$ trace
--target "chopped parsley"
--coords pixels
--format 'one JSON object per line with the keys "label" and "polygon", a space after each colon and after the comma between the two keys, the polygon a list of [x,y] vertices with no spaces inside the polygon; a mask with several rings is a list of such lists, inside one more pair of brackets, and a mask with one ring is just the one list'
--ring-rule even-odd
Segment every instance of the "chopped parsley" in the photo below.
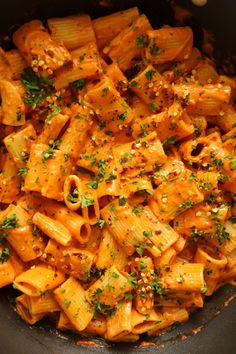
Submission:
{"label": "chopped parsley", "polygon": [[106,181],[111,181],[117,179],[117,177],[112,171],[105,180]]}
{"label": "chopped parsley", "polygon": [[63,304],[64,302],[65,307],[68,309],[70,307],[71,303],[71,301],[67,299],[64,299]]}
{"label": "chopped parsley", "polygon": [[137,45],[139,48],[143,48],[147,47],[148,44],[146,38],[144,34],[139,35],[141,36],[136,37],[136,41],[135,39]]}
{"label": "chopped parsley", "polygon": [[125,197],[121,197],[120,199],[119,197],[119,206],[122,206],[126,204],[126,198]]}
{"label": "chopped parsley", "polygon": [[118,119],[124,121],[125,121],[126,118],[128,113],[126,110],[125,112],[124,112],[120,114],[118,114]]}
{"label": "chopped parsley", "polygon": [[211,161],[213,165],[214,164],[216,167],[220,167],[223,166],[223,162],[222,159],[218,159],[216,158],[214,153],[212,151],[210,154]]}
{"label": "chopped parsley", "polygon": [[148,238],[150,238],[152,235],[152,231],[143,231],[143,235]]}
{"label": "chopped parsley", "polygon": [[230,165],[231,169],[235,170],[236,168],[236,160],[232,160],[234,161],[231,161]]}
{"label": "chopped parsley", "polygon": [[9,248],[4,248],[1,253],[0,258],[0,262],[2,263],[6,262],[9,258],[10,254]]}
{"label": "chopped parsley", "polygon": [[109,92],[109,87],[105,87],[102,89],[102,93],[101,96],[103,97],[107,96],[108,90]]}
{"label": "chopped parsley", "polygon": [[21,112],[17,112],[17,121],[19,121],[23,118],[23,114]]}
{"label": "chopped parsley", "polygon": [[8,217],[3,220],[1,225],[0,228],[0,242],[1,244],[8,235],[8,233],[4,230],[7,229],[13,229],[18,227],[17,219],[16,214],[12,214],[12,215]]}
{"label": "chopped parsley", "polygon": [[65,152],[64,155],[65,162],[67,162],[69,160],[70,154],[69,152]]}
{"label": "chopped parsley", "polygon": [[141,244],[140,245],[136,247],[136,252],[141,256],[142,256],[147,247],[145,246],[147,245]]}
{"label": "chopped parsley", "polygon": [[51,80],[43,76],[38,77],[30,67],[26,67],[23,71],[21,75],[21,81],[23,84],[25,88],[24,102],[30,105],[35,106],[51,94],[52,90],[52,86],[53,80]]}
{"label": "chopped parsley", "polygon": [[90,206],[93,205],[94,205],[94,199],[90,199],[85,196],[81,196],[81,208],[85,208]]}
{"label": "chopped parsley", "polygon": [[174,74],[174,76],[176,76],[180,74],[181,74],[181,69],[176,65],[173,70]]}
{"label": "chopped parsley", "polygon": [[136,205],[138,206],[134,206],[134,209],[133,207],[132,212],[138,215],[141,215],[143,212],[143,210],[140,206]]}
{"label": "chopped parsley", "polygon": [[171,137],[164,140],[162,144],[165,149],[166,149],[166,153],[169,154],[170,154],[170,145],[174,145],[176,142],[176,136],[171,136]]}
{"label": "chopped parsley", "polygon": [[102,229],[105,225],[105,220],[101,219],[99,219],[97,223],[100,229]]}
{"label": "chopped parsley", "polygon": [[25,179],[26,175],[28,172],[29,168],[25,167],[21,167],[20,169],[19,167],[18,173],[19,175],[22,179],[23,181]]}
{"label": "chopped parsley", "polygon": [[189,177],[189,180],[192,181],[196,180],[197,178],[196,174],[192,172]]}
{"label": "chopped parsley", "polygon": [[85,84],[85,80],[83,79],[78,79],[80,80],[76,80],[70,83],[70,87],[77,88],[75,89],[82,90],[84,88]]}
{"label": "chopped parsley", "polygon": [[151,81],[152,80],[154,75],[156,71],[153,69],[148,70],[145,74],[145,78],[146,76],[147,80]]}
{"label": "chopped parsley", "polygon": [[79,193],[77,188],[75,188],[72,193],[73,194],[68,194],[66,198],[67,200],[68,201],[72,203],[77,203],[79,201],[79,197],[78,195]]}
{"label": "chopped parsley", "polygon": [[43,162],[47,162],[45,161],[54,157],[54,152],[53,150],[57,148],[61,142],[61,141],[62,140],[58,139],[53,142],[54,143],[49,144],[49,149],[45,150],[42,154],[43,158],[42,157]]}
{"label": "chopped parsley", "polygon": [[183,210],[184,209],[189,209],[193,207],[194,207],[194,202],[190,199],[191,200],[187,200],[186,202],[181,203],[178,207],[177,211],[179,212]]}
{"label": "chopped parsley", "polygon": [[50,114],[48,114],[47,119],[47,120],[51,120],[52,118],[60,113],[61,113],[61,107],[56,105],[55,105],[51,106],[51,108],[52,110]]}
{"label": "chopped parsley", "polygon": [[199,127],[195,127],[194,130],[195,137],[199,137],[201,134],[201,129]]}
{"label": "chopped parsley", "polygon": [[156,56],[158,54],[162,53],[163,51],[156,43],[154,38],[153,37],[150,41],[150,53],[152,56]]}
{"label": "chopped parsley", "polygon": [[158,108],[157,107],[154,103],[149,103],[148,106],[151,111],[155,113],[156,111],[157,113]]}
{"label": "chopped parsley", "polygon": [[145,270],[147,268],[147,264],[142,261],[140,263],[140,267],[141,271]]}

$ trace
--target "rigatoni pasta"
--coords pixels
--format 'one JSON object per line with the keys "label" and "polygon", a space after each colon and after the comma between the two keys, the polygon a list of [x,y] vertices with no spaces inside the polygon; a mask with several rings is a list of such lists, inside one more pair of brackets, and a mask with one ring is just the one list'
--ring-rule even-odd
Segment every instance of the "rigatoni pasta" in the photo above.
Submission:
{"label": "rigatoni pasta", "polygon": [[142,334],[155,335],[187,320],[192,310],[203,307],[205,298],[211,295],[225,283],[236,284],[236,140],[235,80],[218,74],[214,63],[193,46],[193,33],[190,27],[165,27],[153,29],[147,17],[136,7],[92,20],[86,13],[48,20],[48,28],[39,20],[30,21],[19,28],[13,35],[14,48],[9,51],[0,50],[0,137],[2,142],[0,150],[0,288],[12,284],[17,290],[16,311],[28,324],[34,324],[46,316],[54,319],[58,329],[75,331],[83,335],[99,335],[110,341],[137,341]]}

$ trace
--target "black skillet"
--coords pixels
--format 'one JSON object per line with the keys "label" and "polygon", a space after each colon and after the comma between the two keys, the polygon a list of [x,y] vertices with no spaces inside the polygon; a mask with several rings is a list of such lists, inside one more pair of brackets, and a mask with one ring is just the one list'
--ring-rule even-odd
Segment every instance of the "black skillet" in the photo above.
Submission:
{"label": "black skillet", "polygon": [[[122,343],[112,344],[97,338],[86,338],[91,341],[90,345],[81,342],[82,338],[74,334],[63,334],[56,331],[52,322],[45,320],[34,326],[29,326],[21,320],[14,310],[13,300],[16,295],[13,289],[9,288],[0,290],[0,354],[40,354],[115,353],[154,353],[158,352],[168,354],[236,354],[236,299],[232,300],[227,307],[224,306],[228,299],[236,293],[236,289],[228,286],[219,290],[214,296],[207,300],[203,310],[199,310],[191,315],[189,322],[163,335],[153,338],[142,337],[139,343]],[[33,18],[46,18],[54,16],[63,16],[81,12],[88,12],[92,17],[96,17],[136,5],[147,15],[155,27],[160,27],[164,24],[175,24],[173,12],[168,2],[163,0],[113,0],[107,1],[85,0],[6,0],[1,0],[0,7],[0,33],[2,37],[12,32],[21,24]],[[195,45],[200,47],[203,39],[202,26],[214,34],[216,42],[214,55],[220,68],[230,59],[233,65],[230,69],[230,74],[235,74],[236,36],[236,0],[208,0],[208,4],[202,8],[198,8],[192,5],[190,0],[177,0],[193,12],[193,17],[186,23],[193,28],[195,37]],[[2,45],[6,47],[12,44],[3,41]]]}

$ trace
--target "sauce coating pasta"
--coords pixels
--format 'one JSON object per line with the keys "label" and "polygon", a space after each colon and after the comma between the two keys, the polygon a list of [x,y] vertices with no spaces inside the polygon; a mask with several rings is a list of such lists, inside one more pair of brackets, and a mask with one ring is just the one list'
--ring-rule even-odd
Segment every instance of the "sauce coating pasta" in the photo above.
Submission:
{"label": "sauce coating pasta", "polygon": [[213,63],[193,46],[193,35],[191,27],[168,27],[154,29],[146,16],[134,8],[92,20],[88,14],[49,19],[46,28],[40,20],[34,20],[23,25],[12,35],[16,48],[6,52],[0,49],[0,137],[2,142],[0,160],[0,287],[12,284],[17,291],[16,310],[27,323],[32,324],[54,313],[58,329],[75,331],[83,335],[99,335],[110,341],[137,341],[142,333],[156,335],[178,323],[187,321],[192,310],[203,307],[205,298],[227,283],[235,284],[236,272],[236,141],[235,80],[218,74]]}

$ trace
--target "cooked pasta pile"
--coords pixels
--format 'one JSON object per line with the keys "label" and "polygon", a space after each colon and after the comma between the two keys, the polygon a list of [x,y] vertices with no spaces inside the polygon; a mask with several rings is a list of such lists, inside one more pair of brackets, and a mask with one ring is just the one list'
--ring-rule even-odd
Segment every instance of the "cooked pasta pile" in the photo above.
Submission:
{"label": "cooked pasta pile", "polygon": [[193,45],[193,33],[190,27],[166,27],[154,29],[145,15],[134,8],[93,20],[87,15],[48,19],[47,28],[37,19],[23,25],[12,35],[16,49],[0,52],[1,134],[0,215],[0,287],[12,284],[20,293],[16,300],[16,310],[27,323],[33,324],[46,316],[54,317],[59,329],[72,330],[85,334],[102,336],[111,341],[136,341],[142,333],[157,334],[187,320],[191,311],[203,307],[204,299],[226,283],[234,284],[236,276],[236,113],[234,107],[236,83],[233,79],[218,74],[213,62],[203,56]]}

